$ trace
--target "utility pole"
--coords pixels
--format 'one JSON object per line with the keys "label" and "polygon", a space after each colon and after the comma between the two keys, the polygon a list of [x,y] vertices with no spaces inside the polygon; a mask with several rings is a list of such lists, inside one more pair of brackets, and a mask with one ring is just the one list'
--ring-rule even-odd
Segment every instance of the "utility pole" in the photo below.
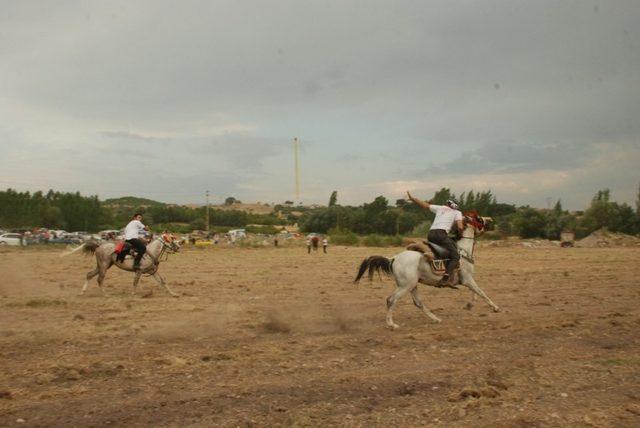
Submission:
{"label": "utility pole", "polygon": [[298,153],[299,149],[299,143],[297,138],[294,138],[293,145],[294,151],[295,173],[295,189],[296,201],[300,203],[300,195],[299,174],[299,157]]}
{"label": "utility pole", "polygon": [[206,231],[208,235],[210,229],[209,220],[210,222],[209,213],[209,190],[207,190],[206,193]]}

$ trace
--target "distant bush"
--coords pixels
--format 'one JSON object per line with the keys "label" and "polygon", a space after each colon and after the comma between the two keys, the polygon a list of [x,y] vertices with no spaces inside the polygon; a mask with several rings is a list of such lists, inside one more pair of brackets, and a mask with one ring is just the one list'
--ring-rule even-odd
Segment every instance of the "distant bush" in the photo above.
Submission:
{"label": "distant bush", "polygon": [[344,232],[330,231],[329,240],[331,244],[336,245],[359,245],[359,240],[358,236],[354,233],[350,232]]}
{"label": "distant bush", "polygon": [[394,235],[390,236],[385,236],[384,239],[385,246],[402,246],[404,241],[402,236],[398,235]]}
{"label": "distant bush", "polygon": [[367,235],[362,238],[362,244],[363,246],[374,247],[380,247],[384,246],[384,237],[380,235],[376,234],[369,234],[371,235]]}
{"label": "distant bush", "polygon": [[192,228],[189,224],[181,223],[161,223],[155,224],[152,228],[154,232],[163,232],[165,229],[172,233],[180,233],[185,234],[191,232]]}
{"label": "distant bush", "polygon": [[418,225],[411,231],[410,235],[416,237],[422,237],[426,238],[430,229],[432,222],[428,220],[423,222]]}
{"label": "distant bush", "polygon": [[253,225],[251,226],[246,226],[246,231],[250,233],[254,233],[267,234],[271,235],[279,232],[279,230],[274,227],[270,225]]}

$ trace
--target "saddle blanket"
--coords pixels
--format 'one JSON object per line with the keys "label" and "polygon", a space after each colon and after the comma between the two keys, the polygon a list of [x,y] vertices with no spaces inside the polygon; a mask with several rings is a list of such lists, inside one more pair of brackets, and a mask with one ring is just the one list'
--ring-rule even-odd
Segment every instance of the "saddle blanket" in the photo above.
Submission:
{"label": "saddle blanket", "polygon": [[[433,273],[437,275],[444,275],[446,268],[446,264],[450,259],[438,259],[432,251],[428,246],[422,243],[413,242],[406,247],[406,249],[412,251],[416,251],[422,253],[425,260],[430,266]],[[459,262],[456,268],[457,270],[459,267]]]}
{"label": "saddle blanket", "polygon": [[120,254],[124,248],[125,244],[127,244],[123,241],[121,241],[116,244],[114,251],[116,254]]}

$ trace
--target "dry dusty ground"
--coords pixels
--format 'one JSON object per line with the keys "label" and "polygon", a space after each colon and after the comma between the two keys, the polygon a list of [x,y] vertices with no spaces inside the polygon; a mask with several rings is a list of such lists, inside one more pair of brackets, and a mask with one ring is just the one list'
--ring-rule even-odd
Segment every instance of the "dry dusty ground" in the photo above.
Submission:
{"label": "dry dusty ground", "polygon": [[139,296],[130,296],[130,274],[113,270],[107,275],[108,296],[103,298],[94,283],[85,297],[76,296],[93,259],[77,255],[59,259],[60,249],[8,249],[0,251],[0,426],[328,426],[429,426],[640,426],[640,283],[640,249],[480,248],[478,256],[477,281],[503,310],[493,314],[482,301],[470,311],[463,309],[470,292],[422,287],[423,300],[444,322],[433,324],[405,298],[394,314],[402,329],[393,332],[384,328],[385,298],[393,288],[390,280],[351,284],[361,258],[371,254],[393,255],[398,249],[331,248],[329,254],[308,254],[301,248],[232,249],[210,248],[185,250],[166,261],[160,269],[181,297],[176,300],[157,288],[152,298],[140,297],[154,282],[145,277]]}

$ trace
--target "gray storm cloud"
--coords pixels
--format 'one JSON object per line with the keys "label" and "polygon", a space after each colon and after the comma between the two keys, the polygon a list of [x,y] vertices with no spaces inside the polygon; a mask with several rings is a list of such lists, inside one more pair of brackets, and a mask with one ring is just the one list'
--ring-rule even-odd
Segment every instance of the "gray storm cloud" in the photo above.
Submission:
{"label": "gray storm cloud", "polygon": [[[278,201],[291,198],[291,139],[297,135],[303,143],[303,194],[306,201],[323,202],[332,189],[345,189],[352,203],[360,203],[377,192],[401,196],[385,184],[435,175],[442,183],[459,183],[466,174],[484,175],[489,188],[497,174],[508,175],[514,186],[500,188],[498,197],[541,205],[549,196],[573,195],[576,209],[600,187],[611,187],[617,199],[631,201],[640,178],[633,168],[617,169],[615,180],[603,165],[618,154],[637,165],[640,130],[640,33],[640,5],[634,1],[612,1],[604,3],[487,1],[483,2],[406,1],[264,2],[204,1],[66,2],[32,2],[1,2],[0,29],[0,162],[5,186],[37,188],[42,183],[114,197],[119,194],[160,195],[177,202],[189,202],[206,187],[216,187],[222,196],[236,191],[239,198]],[[527,175],[551,170],[571,177],[585,169],[591,180],[553,180],[537,189]],[[89,165],[110,171],[105,180],[86,183],[82,169]],[[134,185],[140,167],[155,176],[160,169],[169,177]],[[31,166],[28,178],[14,164],[27,161]]]}

